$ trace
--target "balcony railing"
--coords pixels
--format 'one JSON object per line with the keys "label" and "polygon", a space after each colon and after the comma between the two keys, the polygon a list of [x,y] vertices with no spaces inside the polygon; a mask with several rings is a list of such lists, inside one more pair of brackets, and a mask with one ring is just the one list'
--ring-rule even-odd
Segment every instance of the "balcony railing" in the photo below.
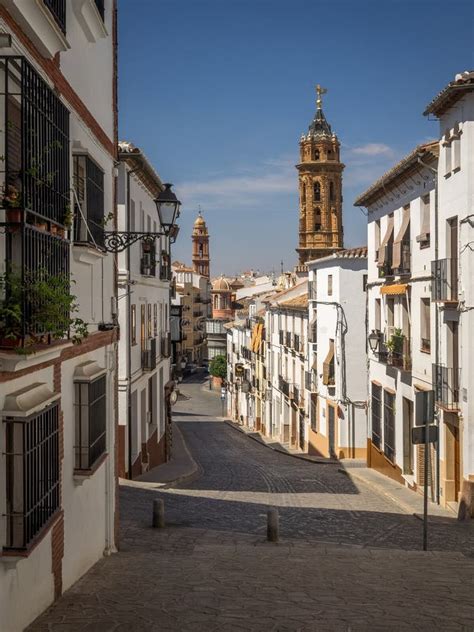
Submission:
{"label": "balcony railing", "polygon": [[458,299],[458,260],[455,258],[448,258],[439,260],[432,261],[432,300],[437,301],[456,302]]}
{"label": "balcony railing", "polygon": [[291,348],[292,346],[292,335],[290,332],[286,332],[285,341],[285,345],[286,347]]}
{"label": "balcony railing", "polygon": [[293,386],[293,398],[297,404],[299,404],[301,395],[299,388],[297,386]]}
{"label": "balcony railing", "polygon": [[285,380],[284,380],[282,376],[279,376],[279,389],[282,393],[288,397],[289,397],[289,392],[290,388],[289,387],[289,383]]}
{"label": "balcony railing", "polygon": [[284,344],[284,333],[281,329],[279,332],[279,344],[283,346]]}
{"label": "balcony railing", "polygon": [[392,264],[393,252],[393,243],[389,243],[384,246],[384,262],[382,266],[379,266],[379,277],[383,278],[387,276],[392,276],[393,274]]}
{"label": "balcony railing", "polygon": [[316,391],[316,375],[314,371],[306,371],[305,374],[305,387],[308,391],[312,392]]}
{"label": "balcony railing", "polygon": [[458,410],[460,403],[460,369],[433,364],[433,386],[435,393],[435,400],[438,405],[448,410]]}
{"label": "balcony railing", "polygon": [[66,33],[66,0],[44,0],[44,5],[48,8],[54,19],[63,33]]}
{"label": "balcony railing", "polygon": [[379,362],[398,368],[404,371],[411,371],[412,366],[411,355],[411,340],[404,335],[397,336],[394,343],[396,347],[392,348],[386,344],[394,337],[395,327],[388,327],[385,332],[377,332],[379,337],[377,349],[375,353]]}
{"label": "balcony railing", "polygon": [[145,276],[156,276],[156,264],[155,243],[146,241],[141,246],[142,250],[140,264],[140,273]]}
{"label": "balcony railing", "polygon": [[149,348],[142,351],[142,369],[145,371],[153,371],[156,367],[156,338],[151,338],[148,343]]}
{"label": "balcony railing", "polygon": [[301,339],[299,335],[295,334],[294,337],[293,341],[294,349],[299,353],[301,350],[300,346],[301,344]]}
{"label": "balcony railing", "polygon": [[0,204],[5,210],[7,223],[23,221],[40,224],[47,230],[63,232],[70,216],[69,112],[56,95],[23,57],[0,57],[0,163]]}

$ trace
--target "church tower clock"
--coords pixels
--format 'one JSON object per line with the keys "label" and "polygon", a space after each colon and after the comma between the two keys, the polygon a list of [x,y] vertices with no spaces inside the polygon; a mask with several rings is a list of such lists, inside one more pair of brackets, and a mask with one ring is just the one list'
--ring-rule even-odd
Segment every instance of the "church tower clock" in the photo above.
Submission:
{"label": "church tower clock", "polygon": [[322,95],[327,91],[318,84],[317,89],[316,113],[307,134],[303,134],[300,140],[300,162],[297,166],[299,177],[300,209],[299,218],[299,245],[297,249],[300,265],[304,265],[308,261],[326,256],[343,248],[342,203],[342,173],[344,166],[340,161],[340,144],[336,135],[327,121],[322,110]]}

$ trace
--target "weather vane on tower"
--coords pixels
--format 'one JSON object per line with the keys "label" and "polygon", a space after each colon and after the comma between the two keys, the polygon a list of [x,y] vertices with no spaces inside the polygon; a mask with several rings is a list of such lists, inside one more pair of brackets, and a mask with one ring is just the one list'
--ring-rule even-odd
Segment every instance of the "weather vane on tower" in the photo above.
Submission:
{"label": "weather vane on tower", "polygon": [[317,103],[317,107],[320,111],[322,105],[322,101],[321,97],[322,95],[327,93],[327,89],[322,87],[319,83],[316,87],[317,98],[316,105]]}

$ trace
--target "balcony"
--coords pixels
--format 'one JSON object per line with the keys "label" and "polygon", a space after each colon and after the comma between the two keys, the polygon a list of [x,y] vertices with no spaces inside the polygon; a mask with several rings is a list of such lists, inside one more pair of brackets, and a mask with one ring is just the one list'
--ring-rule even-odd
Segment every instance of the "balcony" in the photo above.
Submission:
{"label": "balcony", "polygon": [[378,264],[379,274],[379,278],[384,278],[388,276],[393,276],[394,273],[392,268],[393,250],[393,243],[388,243],[383,247],[384,249],[383,264]]}
{"label": "balcony", "polygon": [[291,348],[292,346],[292,335],[290,332],[286,332],[285,339],[285,345],[287,348]]}
{"label": "balcony", "polygon": [[458,262],[457,258],[447,258],[432,262],[432,300],[442,302],[458,302]]}
{"label": "balcony", "polygon": [[299,353],[301,350],[301,339],[299,335],[295,334],[294,336],[293,343],[294,349]]}
{"label": "balcony", "polygon": [[279,389],[285,396],[289,397],[290,391],[289,383],[285,380],[284,380],[282,376],[279,376]]}
{"label": "balcony", "polygon": [[316,375],[315,371],[306,371],[305,374],[305,388],[307,391],[314,392],[316,391]]}
{"label": "balcony", "polygon": [[455,411],[460,409],[460,369],[433,364],[432,366],[433,384],[435,395],[435,400],[438,406],[446,410]]}
{"label": "balcony", "polygon": [[293,389],[293,400],[299,405],[301,398],[301,393],[298,387],[294,385],[292,391]]}
{"label": "balcony", "polygon": [[156,338],[151,338],[148,342],[148,349],[142,350],[142,370],[147,371],[153,371],[156,367]]}
{"label": "balcony", "polygon": [[145,276],[156,276],[156,263],[155,244],[153,239],[149,241],[142,242],[141,247],[140,273]]}
{"label": "balcony", "polygon": [[411,355],[411,341],[397,328],[390,326],[385,330],[385,334],[379,331],[379,340],[375,354],[379,362],[386,364],[407,372],[411,371],[412,366]]}
{"label": "balcony", "polygon": [[281,329],[279,332],[279,343],[282,347],[284,345],[284,341],[285,337],[284,338],[284,333]]}

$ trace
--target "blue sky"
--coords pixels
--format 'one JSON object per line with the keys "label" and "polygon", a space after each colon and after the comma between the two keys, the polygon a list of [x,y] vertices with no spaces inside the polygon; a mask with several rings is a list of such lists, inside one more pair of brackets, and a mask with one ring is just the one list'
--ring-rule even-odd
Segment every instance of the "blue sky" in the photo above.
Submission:
{"label": "blue sky", "polygon": [[243,269],[278,270],[282,259],[287,269],[296,263],[298,215],[297,176],[298,144],[301,133],[306,131],[315,111],[315,83],[329,88],[323,106],[326,117],[339,137],[344,170],[344,210],[345,246],[366,244],[366,218],[353,204],[354,198],[415,145],[437,136],[437,123],[421,116],[425,105],[458,72],[473,68],[474,3],[462,0],[119,0],[119,103],[120,137],[141,147],[165,181],[172,182],[183,204],[180,233],[172,258],[190,262],[192,225],[200,204],[211,234],[211,274],[232,273]]}

